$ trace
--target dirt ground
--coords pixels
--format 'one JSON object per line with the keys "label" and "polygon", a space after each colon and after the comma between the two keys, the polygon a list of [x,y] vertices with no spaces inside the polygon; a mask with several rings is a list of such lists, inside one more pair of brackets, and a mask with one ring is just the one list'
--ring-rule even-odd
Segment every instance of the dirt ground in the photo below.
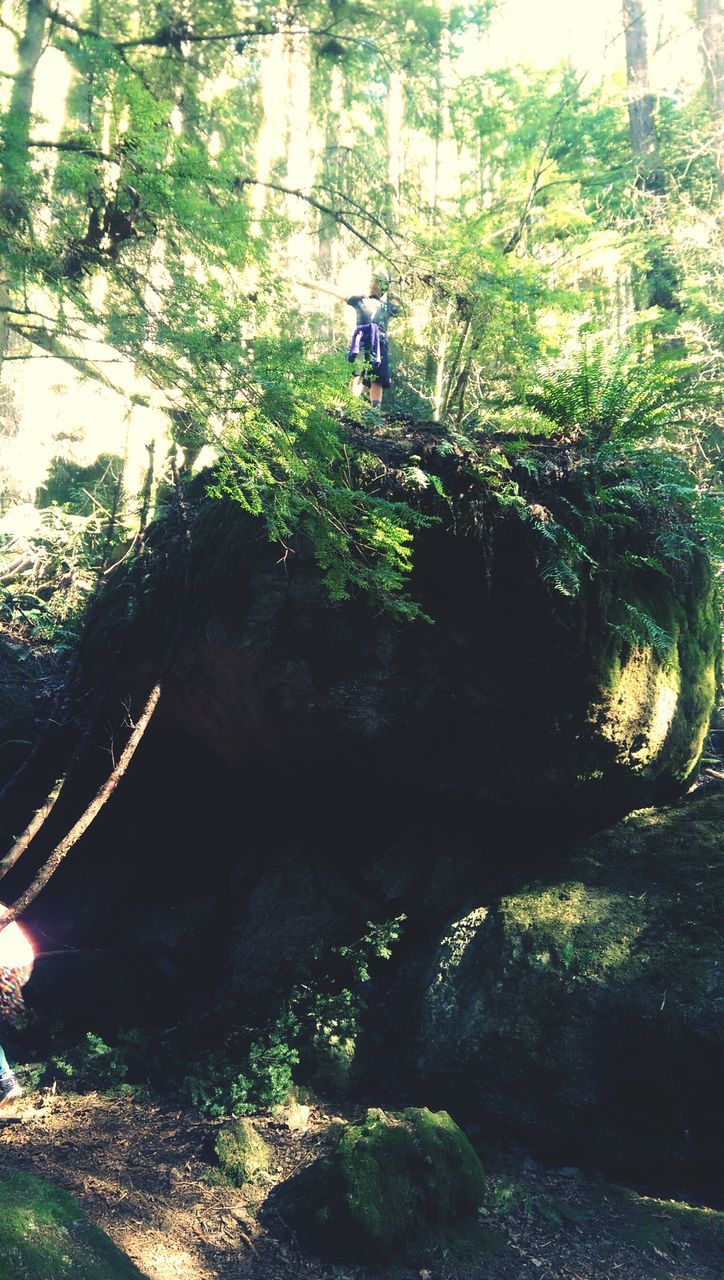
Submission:
{"label": "dirt ground", "polygon": [[[214,1135],[221,1122],[129,1097],[43,1093],[25,1096],[13,1112],[20,1122],[0,1126],[0,1177],[18,1167],[55,1181],[76,1195],[93,1221],[103,1228],[151,1280],[274,1280],[297,1275],[313,1280],[365,1280],[388,1273],[358,1267],[323,1265],[309,1253],[267,1201],[272,1188],[321,1152],[332,1113],[324,1107],[293,1103],[274,1117],[255,1117],[254,1124],[275,1153],[271,1172],[264,1181],[240,1189],[218,1184],[213,1152]],[[481,1252],[466,1262],[420,1256],[418,1269],[396,1270],[396,1277],[421,1275],[422,1280],[687,1280],[722,1280],[724,1253],[719,1252],[724,1235],[693,1234],[671,1223],[678,1215],[677,1206],[635,1197],[577,1170],[547,1170],[521,1154],[489,1175],[487,1200],[480,1213]]]}

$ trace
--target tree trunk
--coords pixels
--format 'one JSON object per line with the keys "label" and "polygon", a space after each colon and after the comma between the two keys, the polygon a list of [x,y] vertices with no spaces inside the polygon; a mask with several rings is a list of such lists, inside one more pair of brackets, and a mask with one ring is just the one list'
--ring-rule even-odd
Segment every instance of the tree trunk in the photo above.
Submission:
{"label": "tree trunk", "polygon": [[704,65],[705,80],[713,133],[713,151],[720,191],[724,191],[724,17],[719,0],[696,0],[696,20],[700,35],[700,43]]}
{"label": "tree trunk", "polygon": [[437,134],[435,144],[433,207],[437,208],[455,199],[458,194],[457,155],[452,130],[450,111],[450,97],[452,81],[450,15],[450,0],[439,0],[441,25],[439,46]]}
{"label": "tree trunk", "polygon": [[[29,161],[28,149],[36,71],[43,49],[49,10],[48,0],[27,0],[25,29],[18,45],[18,64],[4,125],[5,145],[0,154],[0,220],[7,224],[16,225],[26,219],[22,188]],[[10,325],[11,288],[5,263],[0,262],[0,376],[6,351]]]}
{"label": "tree trunk", "polygon": [[631,145],[638,172],[638,182],[644,188],[660,192],[663,187],[655,120],[655,99],[650,90],[645,16],[643,0],[622,0],[625,37],[629,126]]}
{"label": "tree trunk", "polygon": [[389,73],[387,84],[387,92],[385,106],[385,123],[389,195],[389,226],[394,231],[399,223],[401,185],[403,173],[403,134],[404,112],[403,82],[401,72],[394,70]]}

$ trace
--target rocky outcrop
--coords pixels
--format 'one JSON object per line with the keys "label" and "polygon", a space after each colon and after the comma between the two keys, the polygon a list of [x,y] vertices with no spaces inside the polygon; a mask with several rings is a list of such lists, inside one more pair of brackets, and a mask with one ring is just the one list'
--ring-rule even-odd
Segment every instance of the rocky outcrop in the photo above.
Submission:
{"label": "rocky outcrop", "polygon": [[[695,772],[714,702],[718,638],[709,563],[693,532],[680,566],[667,569],[656,556],[664,515],[639,494],[620,520],[626,474],[616,472],[618,506],[610,518],[580,460],[547,465],[517,505],[507,508],[493,497],[483,461],[430,445],[424,465],[436,473],[448,496],[405,488],[404,447],[398,444],[393,462],[380,462],[393,493],[426,508],[434,523],[417,533],[411,593],[432,621],[403,621],[381,614],[362,598],[333,606],[328,599],[309,546],[298,539],[283,564],[258,523],[232,502],[203,498],[203,480],[197,482],[193,530],[195,585],[189,609],[191,626],[166,686],[160,715],[171,730],[184,732],[237,769],[262,768],[336,783],[353,779],[369,787],[460,797],[537,818],[554,815],[579,830],[608,822],[635,807],[671,799],[685,787]],[[140,687],[152,668],[150,654],[177,587],[159,594],[136,626],[135,651],[125,678]],[[95,640],[96,653],[105,652],[102,623]],[[576,537],[562,523],[574,509]],[[525,492],[523,470],[514,483]],[[407,441],[407,456],[421,444]],[[112,608],[104,626],[115,626]]]}
{"label": "rocky outcrop", "polygon": [[723,790],[678,808],[642,811],[582,845],[570,863],[547,878],[471,907],[452,922],[441,939],[427,979],[417,1040],[417,1068],[429,1096],[454,1103],[506,1136],[517,1135],[548,1153],[593,1160],[612,1170],[642,1176],[688,1176],[694,1168],[721,1179],[724,1124],[721,1081],[724,1076],[724,939],[720,930],[724,905]]}

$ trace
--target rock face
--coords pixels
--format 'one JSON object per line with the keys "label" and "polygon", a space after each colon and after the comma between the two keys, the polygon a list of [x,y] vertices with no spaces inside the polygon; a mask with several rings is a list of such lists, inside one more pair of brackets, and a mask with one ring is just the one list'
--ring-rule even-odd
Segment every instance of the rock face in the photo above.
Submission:
{"label": "rock face", "polygon": [[343,1127],[333,1151],[301,1173],[285,1193],[285,1210],[304,1236],[309,1239],[328,1257],[377,1263],[392,1263],[423,1258],[432,1238],[440,1245],[446,1237],[453,1243],[457,1227],[472,1217],[484,1198],[485,1180],[482,1166],[467,1138],[447,1113],[410,1108],[398,1114],[370,1108],[361,1123]]}
{"label": "rock face", "polygon": [[721,1082],[724,1077],[724,939],[720,931],[724,905],[723,790],[676,809],[642,811],[582,845],[571,862],[553,876],[471,909],[452,923],[441,940],[427,982],[418,1037],[418,1072],[435,1099],[456,1100],[472,1115],[573,1163],[579,1156],[627,1173],[684,1175],[694,1167],[721,1178],[724,1122]]}
{"label": "rock face", "polygon": [[[496,509],[479,469],[446,472],[446,457],[432,451],[426,461],[458,494],[432,511],[437,521],[417,535],[411,594],[433,621],[411,623],[380,615],[362,600],[331,606],[308,547],[299,541],[283,565],[257,523],[232,503],[202,498],[194,519],[195,588],[189,611],[194,623],[167,683],[160,715],[173,730],[181,730],[239,769],[263,768],[335,782],[354,779],[373,787],[461,797],[527,814],[566,816],[574,826],[603,824],[636,807],[672,798],[684,788],[696,768],[714,701],[718,639],[710,569],[704,552],[691,539],[681,571],[664,572],[654,557],[663,514],[640,505],[601,534],[592,516],[584,560],[577,594],[564,595],[550,584],[566,561],[550,553],[551,505],[582,502],[577,470],[555,471],[555,478],[532,493],[523,517]],[[131,676],[142,686],[163,603],[138,626]]]}

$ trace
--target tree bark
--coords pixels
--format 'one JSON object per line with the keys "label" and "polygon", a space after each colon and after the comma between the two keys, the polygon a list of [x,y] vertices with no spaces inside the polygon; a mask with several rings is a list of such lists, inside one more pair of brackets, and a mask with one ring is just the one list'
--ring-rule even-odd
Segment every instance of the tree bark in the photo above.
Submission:
{"label": "tree bark", "polygon": [[[4,145],[0,155],[0,220],[7,225],[20,223],[27,217],[22,194],[22,185],[29,161],[28,146],[36,71],[43,49],[49,10],[48,0],[27,0],[25,29],[18,45],[18,67],[14,77],[9,107],[4,124]],[[0,262],[0,378],[10,330],[9,309],[11,303],[11,288],[6,263]]]}
{"label": "tree bark", "polygon": [[650,88],[645,15],[643,0],[622,0],[625,37],[629,126],[632,151],[638,168],[638,178],[640,185],[650,190],[661,191],[663,187],[655,119],[655,100]]}
{"label": "tree bark", "polygon": [[433,208],[448,204],[458,197],[457,153],[452,131],[450,108],[450,98],[452,81],[450,14],[451,10],[450,0],[439,0],[441,26],[440,32],[438,68],[438,93],[437,134],[435,142]]}
{"label": "tree bark", "polygon": [[720,191],[724,191],[724,15],[719,0],[696,0],[696,21],[699,32],[713,137],[713,151]]}
{"label": "tree bark", "polygon": [[391,70],[388,76],[385,106],[385,125],[389,198],[389,221],[391,230],[395,230],[399,223],[401,187],[403,172],[403,138],[404,104],[402,73],[398,70]]}

